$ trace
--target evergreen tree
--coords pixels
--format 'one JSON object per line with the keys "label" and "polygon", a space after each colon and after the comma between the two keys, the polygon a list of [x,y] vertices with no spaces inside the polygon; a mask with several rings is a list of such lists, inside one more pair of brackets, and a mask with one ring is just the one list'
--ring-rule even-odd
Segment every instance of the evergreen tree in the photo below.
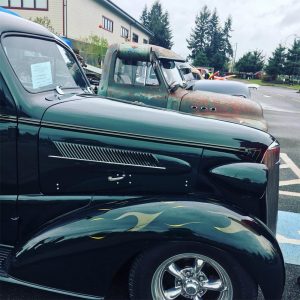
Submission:
{"label": "evergreen tree", "polygon": [[195,58],[193,60],[193,64],[197,66],[207,66],[209,65],[209,61],[206,55],[203,51],[202,52],[201,50],[197,52]]}
{"label": "evergreen tree", "polygon": [[230,15],[226,21],[225,21],[223,30],[222,39],[223,37],[222,43],[223,41],[223,47],[225,51],[229,58],[233,56],[233,51],[232,46],[230,42],[231,35],[232,29],[232,19]]}
{"label": "evergreen tree", "polygon": [[190,38],[187,40],[189,49],[191,50],[191,55],[189,56],[193,61],[193,65],[210,66],[218,70],[223,70],[227,67],[230,57],[232,57],[233,51],[230,42],[232,27],[232,20],[229,16],[224,25],[224,27],[221,26],[218,14],[216,9],[211,13],[206,5],[195,18],[195,27],[192,31]]}
{"label": "evergreen tree", "polygon": [[235,66],[237,70],[241,72],[254,73],[259,71],[263,69],[264,63],[264,57],[262,53],[262,51],[256,50],[254,51],[250,51],[243,55],[238,61]]}
{"label": "evergreen tree", "polygon": [[[199,58],[204,55],[205,57],[205,61],[207,61],[207,58],[205,52],[204,54],[204,50],[207,46],[208,44],[209,26],[208,28],[210,16],[211,14],[207,6],[206,7],[205,5],[199,15],[198,13],[195,20],[195,27],[192,31],[190,38],[191,39],[187,39],[188,47],[191,51],[191,53],[190,58],[194,59],[195,61],[197,55],[198,56],[197,62],[198,60],[199,62]],[[196,65],[205,65],[207,64],[199,63],[193,63]],[[198,55],[198,52],[202,52]]]}
{"label": "evergreen tree", "polygon": [[142,12],[142,14],[140,18],[141,23],[147,28],[149,27],[149,18],[147,6],[146,4]]}
{"label": "evergreen tree", "polygon": [[270,76],[271,76],[272,80],[276,80],[278,75],[281,75],[285,73],[286,51],[285,53],[285,49],[286,50],[280,43],[279,45],[272,54],[272,55],[268,60],[268,62],[265,68],[266,73]]}
{"label": "evergreen tree", "polygon": [[173,46],[172,37],[172,33],[170,28],[168,11],[163,12],[162,8],[161,3],[157,0],[152,6],[150,11],[147,10],[147,7],[145,7],[140,18],[143,25],[153,33],[153,36],[150,37],[150,43],[152,44],[161,46],[169,49]]}
{"label": "evergreen tree", "polygon": [[285,74],[291,76],[299,76],[300,74],[300,40],[295,39],[293,44],[291,48],[289,49],[288,49],[285,66]]}

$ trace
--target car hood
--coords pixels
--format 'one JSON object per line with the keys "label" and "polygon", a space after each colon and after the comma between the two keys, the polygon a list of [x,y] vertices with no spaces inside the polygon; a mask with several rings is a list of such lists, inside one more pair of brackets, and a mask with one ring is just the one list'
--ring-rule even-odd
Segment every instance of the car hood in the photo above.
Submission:
{"label": "car hood", "polygon": [[193,116],[187,114],[169,111],[162,109],[133,104],[122,101],[118,101],[97,97],[73,97],[71,101],[59,102],[49,107],[44,114],[41,124],[43,126],[61,127],[72,130],[79,130],[109,135],[114,135],[147,140],[156,142],[177,143],[187,145],[219,146],[227,148],[243,149],[248,148],[265,148],[271,144],[274,140],[269,134],[249,127],[238,125],[233,123],[220,121]]}
{"label": "car hood", "polygon": [[252,100],[234,96],[209,92],[197,91],[192,91],[184,95],[181,102],[180,111],[191,114],[201,115],[204,117],[217,119],[234,122],[267,131],[267,125],[264,119],[262,109],[260,105]]}

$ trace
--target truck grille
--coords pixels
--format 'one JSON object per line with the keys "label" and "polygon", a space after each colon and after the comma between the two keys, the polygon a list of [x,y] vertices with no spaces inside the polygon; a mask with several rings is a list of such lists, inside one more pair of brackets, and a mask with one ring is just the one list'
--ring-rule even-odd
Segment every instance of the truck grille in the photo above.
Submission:
{"label": "truck grille", "polygon": [[268,181],[266,193],[266,224],[271,230],[276,235],[276,228],[278,211],[279,181],[279,176],[280,154],[280,150],[278,142],[274,142],[268,149],[265,154],[262,162],[268,167]]}

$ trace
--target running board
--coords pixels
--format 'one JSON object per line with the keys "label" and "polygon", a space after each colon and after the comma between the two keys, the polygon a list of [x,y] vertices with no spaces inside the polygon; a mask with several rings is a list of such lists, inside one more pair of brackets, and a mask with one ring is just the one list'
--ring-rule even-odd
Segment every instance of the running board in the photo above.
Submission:
{"label": "running board", "polygon": [[27,282],[13,278],[9,276],[4,277],[0,276],[0,281],[11,283],[28,287],[33,288],[55,293],[66,295],[80,298],[84,299],[97,300],[104,300],[104,298],[102,297],[93,296],[89,295],[72,292],[67,291],[53,288],[40,285],[32,283]]}
{"label": "running board", "polygon": [[8,266],[10,255],[13,249],[13,247],[2,245],[0,243],[0,281],[2,281],[15,284],[29,287],[55,293],[76,297],[83,299],[98,300],[102,300],[105,298],[101,297],[93,296],[89,295],[66,291],[40,285],[23,281],[12,277],[8,274]]}

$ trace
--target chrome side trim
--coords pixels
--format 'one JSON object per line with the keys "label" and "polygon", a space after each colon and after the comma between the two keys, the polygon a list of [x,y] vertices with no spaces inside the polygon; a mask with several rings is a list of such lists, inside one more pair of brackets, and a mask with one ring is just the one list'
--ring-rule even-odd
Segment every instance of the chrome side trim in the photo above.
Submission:
{"label": "chrome side trim", "polygon": [[33,288],[56,293],[71,296],[85,299],[96,300],[104,300],[104,297],[100,297],[72,292],[58,289],[53,288],[36,284],[27,282],[11,277],[4,277],[0,276],[0,281],[21,285]]}
{"label": "chrome side trim", "polygon": [[8,115],[0,114],[0,121],[10,121],[15,122],[17,121],[17,117],[12,115]]}
{"label": "chrome side trim", "polygon": [[54,155],[49,155],[48,157],[64,159],[68,159],[82,161],[110,164],[128,166],[140,167],[158,169],[167,169],[164,167],[159,166],[159,162],[157,158],[153,154],[149,153],[127,150],[88,145],[78,144],[63,142],[53,141],[54,144],[61,155],[62,156]]}
{"label": "chrome side trim", "polygon": [[37,119],[33,119],[20,117],[18,120],[20,124],[38,125],[40,125],[41,121]]}
{"label": "chrome side trim", "polygon": [[110,131],[110,130],[87,127],[75,125],[70,125],[62,123],[57,123],[46,121],[42,121],[41,126],[43,127],[57,129],[62,129],[67,130],[84,132],[94,134],[99,134],[118,137],[123,138],[136,139],[144,141],[153,142],[161,142],[169,144],[181,146],[196,147],[201,147],[209,149],[218,149],[228,151],[243,153],[248,153],[254,150],[258,150],[255,148],[246,148],[242,147],[240,148],[230,147],[214,144],[209,144],[190,141],[159,137],[142,135],[133,133],[129,133],[118,131]]}
{"label": "chrome side trim", "polygon": [[160,169],[164,170],[167,168],[163,167],[155,167],[145,166],[130,164],[125,164],[109,162],[103,162],[92,160],[81,159],[75,158],[71,158],[59,156],[50,155],[47,157],[52,158],[62,159],[69,160],[74,160],[79,161],[92,162],[104,164],[120,165],[127,166],[138,167],[145,168]]}

